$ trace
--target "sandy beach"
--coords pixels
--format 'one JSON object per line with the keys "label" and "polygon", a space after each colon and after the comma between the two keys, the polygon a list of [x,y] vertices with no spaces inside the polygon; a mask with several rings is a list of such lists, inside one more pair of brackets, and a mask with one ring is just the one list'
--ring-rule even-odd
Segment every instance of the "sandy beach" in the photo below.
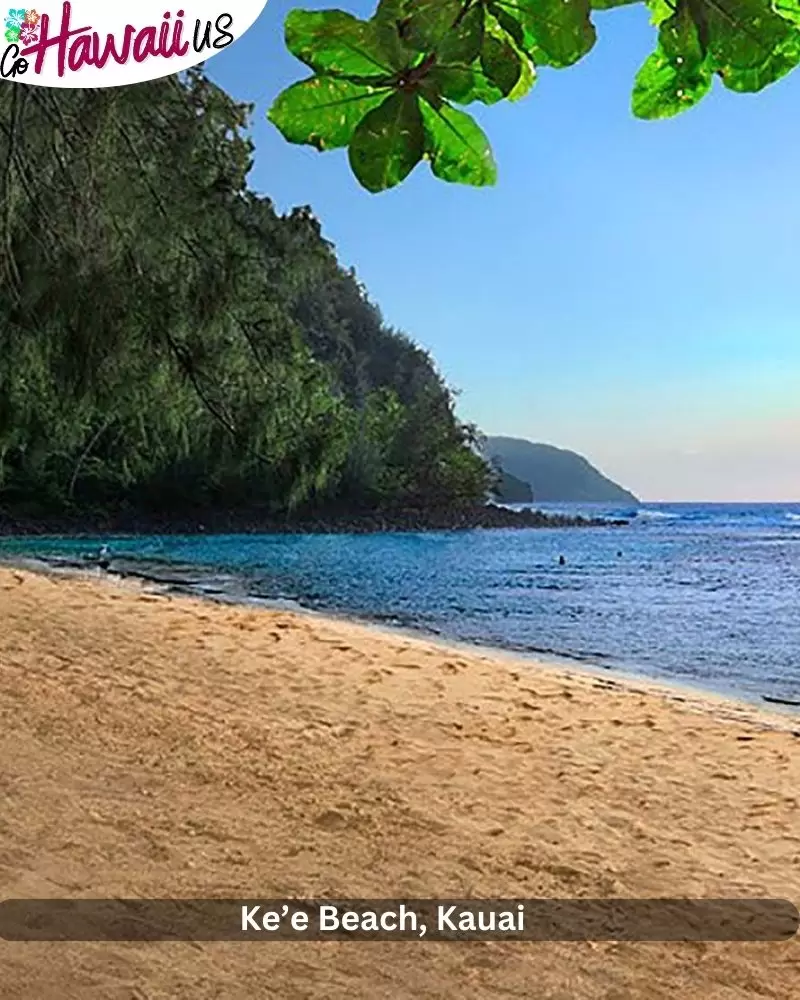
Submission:
{"label": "sandy beach", "polygon": [[[5,567],[0,572],[0,897],[587,897],[776,896],[800,902],[800,718],[644,684],[460,649],[316,616],[216,604],[143,591],[127,582],[47,576]],[[787,943],[667,944],[377,943],[0,943],[0,997],[45,1000],[149,1000],[225,998],[548,998],[558,1000],[791,998],[800,988],[800,938]]]}

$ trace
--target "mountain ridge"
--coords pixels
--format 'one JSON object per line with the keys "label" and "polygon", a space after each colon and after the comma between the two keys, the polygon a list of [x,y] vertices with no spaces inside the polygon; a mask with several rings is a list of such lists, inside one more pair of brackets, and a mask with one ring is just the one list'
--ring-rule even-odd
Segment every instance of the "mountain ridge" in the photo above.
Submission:
{"label": "mountain ridge", "polygon": [[497,495],[502,502],[520,502],[510,498],[506,499],[508,477],[531,486],[533,502],[640,503],[639,499],[631,492],[606,476],[579,453],[551,445],[515,437],[499,435],[486,437],[485,456],[504,472]]}

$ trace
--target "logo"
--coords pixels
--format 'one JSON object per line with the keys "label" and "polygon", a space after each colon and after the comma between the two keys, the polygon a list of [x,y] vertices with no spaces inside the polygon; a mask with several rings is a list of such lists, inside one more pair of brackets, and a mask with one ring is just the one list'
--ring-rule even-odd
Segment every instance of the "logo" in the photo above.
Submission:
{"label": "logo", "polygon": [[[48,0],[44,10],[8,8],[0,41],[0,79],[47,87],[74,88],[98,88],[133,84],[172,75],[204,62],[238,40],[254,24],[268,0],[181,0],[171,8],[166,0],[146,0],[132,4],[110,3],[106,0],[65,0],[59,6]],[[135,8],[135,13],[125,13],[124,7]]]}

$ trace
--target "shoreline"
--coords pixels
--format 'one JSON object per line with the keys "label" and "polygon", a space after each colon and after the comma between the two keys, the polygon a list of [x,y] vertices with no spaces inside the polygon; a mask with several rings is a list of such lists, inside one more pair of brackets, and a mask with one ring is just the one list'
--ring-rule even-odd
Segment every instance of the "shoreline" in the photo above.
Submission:
{"label": "shoreline", "polygon": [[517,508],[492,502],[487,504],[448,508],[406,508],[382,510],[334,510],[324,513],[280,517],[260,510],[243,510],[233,513],[199,510],[178,516],[128,512],[112,512],[108,514],[43,515],[39,517],[0,508],[0,537],[69,536],[76,538],[94,538],[110,535],[122,537],[142,535],[285,534],[371,534],[397,532],[409,533],[449,531],[602,527],[620,527],[630,523],[629,519],[548,513],[528,507]]}
{"label": "shoreline", "polygon": [[319,622],[355,626],[389,640],[401,638],[435,647],[445,654],[456,653],[477,657],[483,660],[548,672],[566,679],[587,678],[636,693],[645,692],[700,711],[729,709],[733,718],[742,719],[755,715],[769,728],[780,722],[780,727],[800,737],[800,705],[762,701],[731,691],[725,692],[676,678],[656,678],[632,668],[598,662],[562,654],[518,650],[476,641],[458,640],[417,627],[392,624],[346,612],[308,607],[298,601],[260,598],[240,598],[202,592],[170,583],[160,583],[152,578],[134,573],[106,572],[75,566],[62,566],[33,558],[6,559],[0,554],[0,569],[11,567],[42,575],[78,579],[93,583],[223,606],[292,614]]}

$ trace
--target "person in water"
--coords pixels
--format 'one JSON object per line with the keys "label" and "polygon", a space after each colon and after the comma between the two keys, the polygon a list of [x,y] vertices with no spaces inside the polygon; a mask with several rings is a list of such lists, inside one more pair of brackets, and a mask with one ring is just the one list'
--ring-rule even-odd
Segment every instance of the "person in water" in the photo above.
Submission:
{"label": "person in water", "polygon": [[559,565],[563,566],[564,565],[566,564],[566,560],[563,554],[559,556]]}
{"label": "person in water", "polygon": [[100,550],[97,560],[97,564],[101,570],[107,571],[109,569],[111,562],[111,551],[107,545],[103,545]]}

